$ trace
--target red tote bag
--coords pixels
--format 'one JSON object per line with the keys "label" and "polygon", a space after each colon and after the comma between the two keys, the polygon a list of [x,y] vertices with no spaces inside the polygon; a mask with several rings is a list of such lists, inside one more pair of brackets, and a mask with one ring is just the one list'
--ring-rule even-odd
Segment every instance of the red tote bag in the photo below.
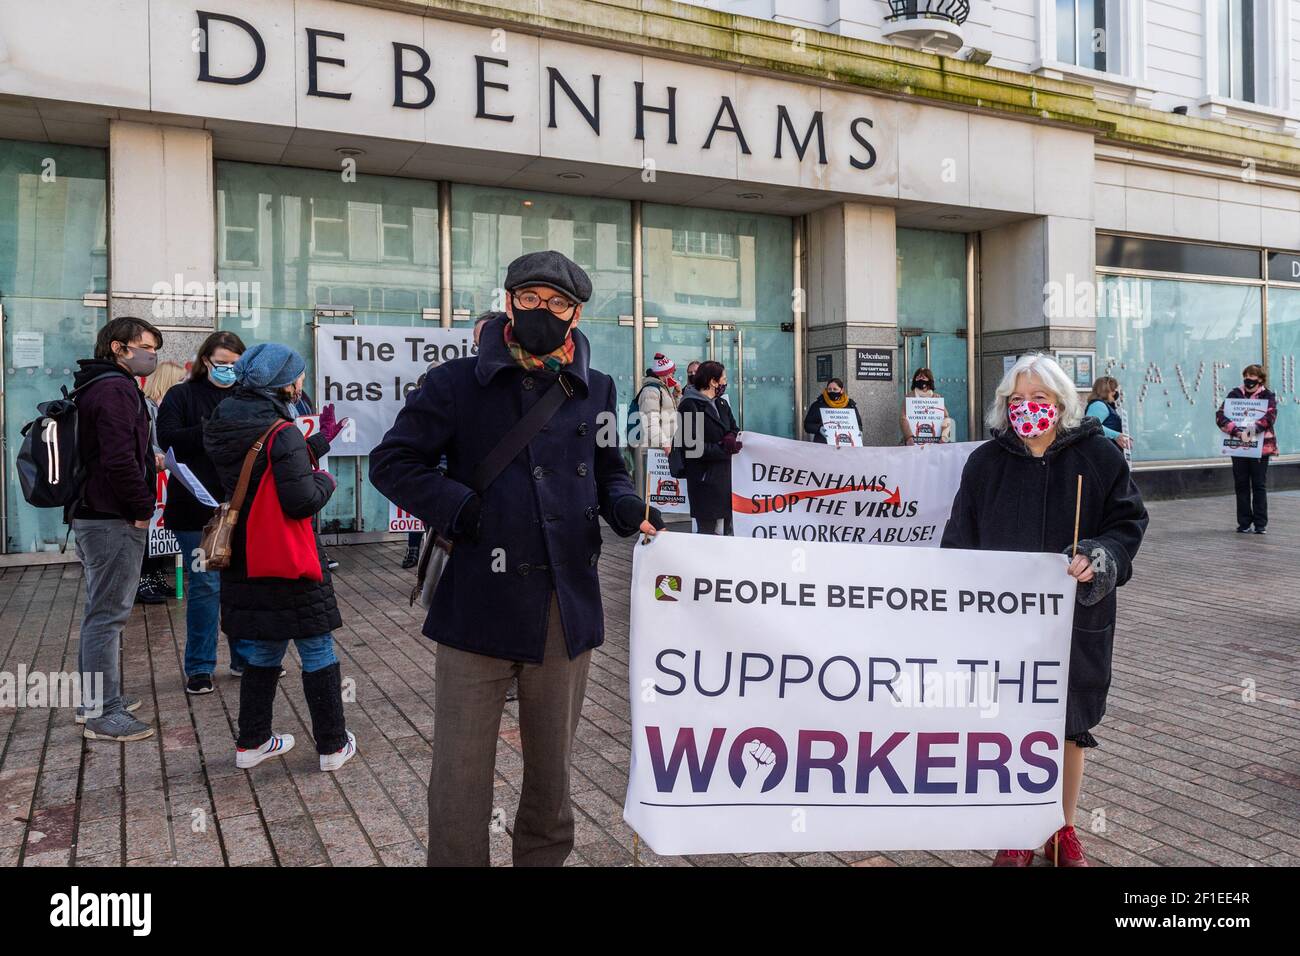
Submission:
{"label": "red tote bag", "polygon": [[270,435],[266,445],[267,464],[248,514],[246,529],[246,554],[247,574],[249,578],[307,579],[318,582],[324,580],[311,518],[290,518],[283,512],[271,464],[271,452],[275,436],[283,427],[296,427],[287,422]]}

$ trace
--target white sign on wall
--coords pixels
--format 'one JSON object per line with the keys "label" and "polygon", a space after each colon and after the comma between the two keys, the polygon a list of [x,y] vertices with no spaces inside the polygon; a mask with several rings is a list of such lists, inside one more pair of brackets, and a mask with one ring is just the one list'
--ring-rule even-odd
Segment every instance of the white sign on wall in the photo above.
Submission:
{"label": "white sign on wall", "polygon": [[929,445],[838,449],[825,445],[746,432],[742,450],[732,458],[733,523],[736,536],[794,541],[830,541],[863,544],[896,544],[937,548],[967,459],[980,442]]}
{"label": "white sign on wall", "polygon": [[367,455],[380,441],[430,365],[476,354],[471,328],[434,328],[321,324],[317,329],[316,399],[318,406],[333,403],[337,419],[351,418],[351,426],[333,441],[331,450],[334,455]]}
{"label": "white sign on wall", "polygon": [[988,849],[1039,846],[1060,827],[1065,705],[1076,585],[1061,554],[861,548],[847,567],[842,547],[665,533],[633,550],[629,671],[633,740],[624,817],[657,854],[783,852],[888,849]]}

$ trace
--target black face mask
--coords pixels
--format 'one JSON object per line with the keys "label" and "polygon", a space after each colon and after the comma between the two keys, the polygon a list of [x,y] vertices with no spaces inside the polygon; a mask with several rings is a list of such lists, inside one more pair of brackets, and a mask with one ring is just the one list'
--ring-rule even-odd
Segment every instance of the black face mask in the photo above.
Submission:
{"label": "black face mask", "polygon": [[1246,390],[1253,390],[1260,384],[1258,380],[1252,379],[1246,379],[1242,381]]}
{"label": "black face mask", "polygon": [[513,309],[513,336],[526,351],[534,355],[546,355],[556,350],[564,343],[572,324],[573,319],[561,320],[544,307],[533,309]]}
{"label": "black face mask", "polygon": [[715,398],[720,398],[725,394],[727,387],[726,383],[722,383],[717,386],[715,394]]}

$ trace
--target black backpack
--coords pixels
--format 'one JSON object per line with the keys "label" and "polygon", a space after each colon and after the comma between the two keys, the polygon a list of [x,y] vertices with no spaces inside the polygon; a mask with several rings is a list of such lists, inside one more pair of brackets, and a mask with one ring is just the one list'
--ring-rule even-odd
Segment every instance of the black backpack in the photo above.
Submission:
{"label": "black backpack", "polygon": [[23,439],[16,461],[21,489],[25,500],[35,507],[66,509],[77,504],[85,477],[78,442],[78,412],[76,403],[78,395],[97,382],[121,373],[105,372],[69,392],[66,386],[62,386],[62,397],[37,405],[39,416],[20,429]]}

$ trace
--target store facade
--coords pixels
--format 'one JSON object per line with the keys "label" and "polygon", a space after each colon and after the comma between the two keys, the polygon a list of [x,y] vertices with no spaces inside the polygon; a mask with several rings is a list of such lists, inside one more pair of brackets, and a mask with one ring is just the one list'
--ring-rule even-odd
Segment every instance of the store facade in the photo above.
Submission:
{"label": "store facade", "polygon": [[[1131,400],[1137,467],[1212,469],[1213,406],[1245,362],[1267,357],[1285,406],[1294,405],[1300,285],[1286,252],[1300,246],[1300,152],[1282,136],[1240,136],[1212,122],[1148,116],[1183,153],[1116,145],[1152,131],[1104,110],[1085,84],[1029,77],[863,41],[812,34],[683,5],[639,9],[590,1],[564,16],[487,2],[472,17],[452,3],[426,2],[56,0],[66,30],[49,31],[49,9],[0,11],[7,56],[0,70],[0,294],[6,451],[3,551],[14,556],[55,550],[63,535],[57,517],[25,506],[13,470],[20,426],[68,377],[108,314],[144,314],[165,330],[165,358],[187,362],[206,332],[225,327],[252,341],[282,340],[311,357],[317,328],[332,324],[459,328],[502,303],[501,282],[510,260],[533,249],[558,248],[588,270],[595,290],[581,324],[625,405],[655,351],[678,362],[715,357],[728,366],[733,404],[744,429],[800,438],[803,409],[832,374],[844,378],[863,411],[867,443],[895,444],[902,391],[916,366],[932,367],[962,439],[981,437],[983,408],[1008,357],[1043,348],[1120,379]],[[387,527],[387,503],[367,485],[364,458],[337,461],[340,488],[324,517],[329,531],[365,535]],[[1255,159],[1253,190],[1231,191],[1242,170],[1225,143]],[[1285,454],[1300,457],[1300,430],[1278,429]],[[1180,218],[1175,176],[1200,205]],[[1154,241],[1201,249],[1177,256]]]}

